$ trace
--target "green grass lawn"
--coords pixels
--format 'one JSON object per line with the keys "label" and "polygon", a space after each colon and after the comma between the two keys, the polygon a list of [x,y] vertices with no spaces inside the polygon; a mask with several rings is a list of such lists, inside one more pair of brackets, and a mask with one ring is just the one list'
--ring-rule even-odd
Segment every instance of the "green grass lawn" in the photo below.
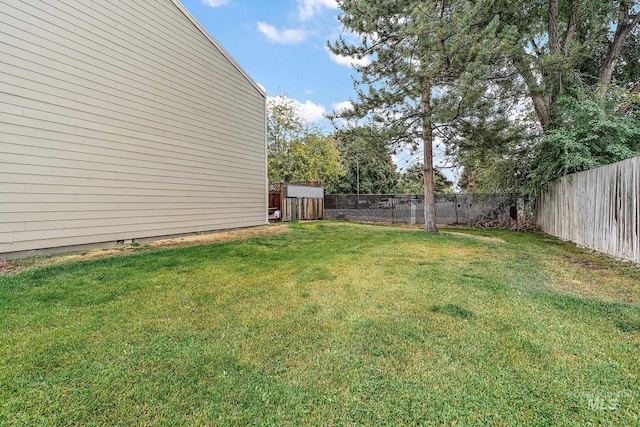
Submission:
{"label": "green grass lawn", "polygon": [[292,224],[286,233],[238,241],[135,254],[28,270],[0,278],[0,425],[542,425],[640,425],[640,270],[543,235],[494,231],[453,230],[435,235],[408,228],[327,222]]}

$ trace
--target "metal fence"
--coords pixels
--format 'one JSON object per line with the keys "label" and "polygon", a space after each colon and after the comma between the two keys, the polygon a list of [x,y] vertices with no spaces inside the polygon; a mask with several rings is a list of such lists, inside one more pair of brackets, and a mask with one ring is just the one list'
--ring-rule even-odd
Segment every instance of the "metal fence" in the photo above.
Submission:
{"label": "metal fence", "polygon": [[[366,195],[341,194],[337,195],[325,195],[325,219],[342,219],[356,221],[419,224],[424,224],[424,212],[423,195]],[[526,200],[512,195],[437,194],[436,199],[436,220],[438,224],[447,225],[472,225],[478,221],[502,218],[509,218],[516,219],[521,216],[529,217]]]}
{"label": "metal fence", "polygon": [[640,156],[621,162],[566,176],[550,184],[548,188],[540,194],[537,206],[536,221],[538,226],[547,233],[592,249],[621,258],[640,263]]}

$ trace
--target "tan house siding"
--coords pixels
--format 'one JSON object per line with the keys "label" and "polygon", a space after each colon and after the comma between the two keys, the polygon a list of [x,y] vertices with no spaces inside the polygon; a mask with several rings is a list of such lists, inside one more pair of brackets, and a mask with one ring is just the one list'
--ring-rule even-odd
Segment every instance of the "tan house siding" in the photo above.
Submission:
{"label": "tan house siding", "polygon": [[252,226],[266,223],[265,95],[175,0],[0,0],[0,253]]}

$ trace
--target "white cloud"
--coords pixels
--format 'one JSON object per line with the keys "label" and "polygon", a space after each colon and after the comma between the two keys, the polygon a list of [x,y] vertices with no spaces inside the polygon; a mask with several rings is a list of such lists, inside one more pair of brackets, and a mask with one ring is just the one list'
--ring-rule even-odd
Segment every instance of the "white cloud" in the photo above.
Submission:
{"label": "white cloud", "polygon": [[351,101],[345,101],[332,104],[333,115],[337,116],[333,119],[333,125],[339,128],[351,126],[356,126],[360,122],[364,123],[364,119],[359,120],[357,119],[346,119],[340,116],[342,113],[353,110],[354,107]]}
{"label": "white cloud", "polygon": [[328,47],[325,46],[325,50],[326,50],[331,60],[337,64],[349,67],[358,66],[366,66],[371,64],[371,60],[368,56],[360,59],[345,56],[337,55],[330,51]]}
{"label": "white cloud", "polygon": [[338,4],[336,0],[298,0],[298,16],[300,20],[304,21],[308,20],[312,18],[319,12],[324,8],[334,9],[338,9]]}
{"label": "white cloud", "polygon": [[284,43],[293,44],[303,42],[307,37],[307,33],[301,29],[279,29],[272,25],[262,22],[258,22],[257,25],[259,31],[261,32],[270,40],[277,43]]}
{"label": "white cloud", "polygon": [[353,109],[353,105],[351,101],[342,101],[344,102],[334,103],[332,106],[334,112],[336,113],[340,113],[346,111],[352,110]]}
{"label": "white cloud", "polygon": [[229,3],[229,0],[202,0],[203,3],[211,7],[219,7],[225,5]]}
{"label": "white cloud", "polygon": [[325,115],[326,111],[325,107],[321,105],[313,103],[312,101],[307,100],[303,103],[297,100],[292,99],[293,103],[300,113],[303,119],[308,122],[311,123],[319,121],[323,119]]}
{"label": "white cloud", "polygon": [[300,115],[306,122],[310,123],[317,122],[323,119],[326,113],[326,110],[324,106],[316,104],[311,101],[307,100],[303,103],[295,99],[290,98],[284,95],[280,95],[276,97],[268,97],[268,102],[273,102],[276,104],[284,104],[291,103],[298,111]]}

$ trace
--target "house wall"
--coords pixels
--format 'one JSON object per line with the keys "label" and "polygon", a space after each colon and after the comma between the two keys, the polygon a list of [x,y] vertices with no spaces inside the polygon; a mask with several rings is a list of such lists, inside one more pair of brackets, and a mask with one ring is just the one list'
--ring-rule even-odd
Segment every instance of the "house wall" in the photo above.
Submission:
{"label": "house wall", "polygon": [[265,128],[265,95],[212,39],[208,38],[176,0],[0,0],[0,253],[251,226],[267,223]]}

